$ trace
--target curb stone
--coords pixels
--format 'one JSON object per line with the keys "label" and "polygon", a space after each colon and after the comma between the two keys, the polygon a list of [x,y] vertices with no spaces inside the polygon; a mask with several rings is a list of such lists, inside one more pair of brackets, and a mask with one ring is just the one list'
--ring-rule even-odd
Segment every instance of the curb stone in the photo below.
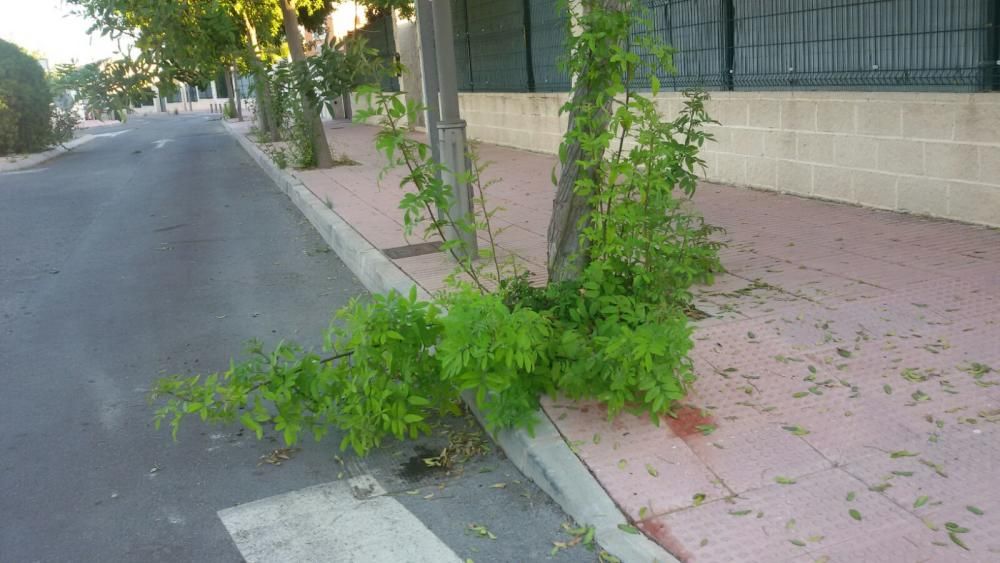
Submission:
{"label": "curb stone", "polygon": [[[544,411],[539,409],[533,436],[523,429],[503,430],[493,437],[515,466],[545,492],[579,524],[594,526],[596,541],[606,550],[627,563],[677,563],[677,559],[643,535],[624,532],[617,527],[628,522],[606,492],[572,451]],[[381,293],[394,289],[406,295],[415,282],[333,210],[324,205],[293,173],[279,169],[267,155],[244,135],[234,130],[224,119],[221,123],[253,159],[301,211],[335,252],[369,291]],[[482,417],[471,394],[467,393],[462,397],[482,424]],[[420,298],[430,298],[429,294],[417,285]]]}
{"label": "curb stone", "polygon": [[0,161],[0,173],[16,171],[35,166],[53,158],[87,142],[95,138],[90,134],[84,134],[65,143],[43,152],[30,154],[18,160],[11,161],[4,157]]}

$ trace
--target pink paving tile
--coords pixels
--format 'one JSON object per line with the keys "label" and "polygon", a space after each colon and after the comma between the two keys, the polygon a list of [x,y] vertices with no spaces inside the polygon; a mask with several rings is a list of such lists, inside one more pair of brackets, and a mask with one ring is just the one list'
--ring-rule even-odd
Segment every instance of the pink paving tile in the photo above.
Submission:
{"label": "pink paving tile", "polygon": [[704,495],[708,498],[721,498],[731,494],[699,460],[684,441],[671,432],[668,427],[656,427],[646,419],[623,413],[612,422],[608,422],[605,408],[594,403],[568,404],[564,401],[545,399],[542,404],[548,414],[557,424],[564,437],[599,480],[622,510],[632,519],[639,520],[641,514],[654,515],[690,506],[695,495]]}
{"label": "pink paving tile", "polygon": [[720,420],[718,429],[710,435],[687,441],[697,457],[735,493],[739,494],[773,484],[776,477],[783,476],[797,478],[830,468],[831,463],[814,450],[809,444],[777,423],[744,421],[739,419],[729,422]]}
{"label": "pink paving tile", "polygon": [[[772,484],[743,494],[738,498],[711,502],[641,522],[640,527],[663,544],[682,561],[787,561],[842,542],[854,542],[877,534],[881,531],[911,524],[923,526],[891,502],[876,494],[859,494],[849,505],[844,498],[848,492],[859,488],[858,480],[838,469],[827,469],[799,479],[792,485]],[[852,507],[863,515],[863,522],[855,521],[848,513]]]}

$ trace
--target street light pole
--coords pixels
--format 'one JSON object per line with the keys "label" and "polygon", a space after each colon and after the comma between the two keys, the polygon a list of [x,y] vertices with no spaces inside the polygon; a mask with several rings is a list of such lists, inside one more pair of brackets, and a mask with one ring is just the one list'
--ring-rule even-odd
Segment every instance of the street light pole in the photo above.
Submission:
{"label": "street light pole", "polygon": [[[435,57],[437,65],[440,118],[437,125],[441,164],[445,169],[442,175],[442,181],[453,189],[453,203],[450,213],[451,221],[462,221],[468,219],[474,224],[471,187],[467,182],[459,181],[467,171],[466,138],[466,124],[460,115],[453,38],[453,30],[450,0],[431,0],[433,17]],[[448,225],[445,230],[446,236],[451,239],[464,241],[461,249],[456,249],[461,257],[475,258],[478,254],[477,238],[474,227],[471,232]]]}

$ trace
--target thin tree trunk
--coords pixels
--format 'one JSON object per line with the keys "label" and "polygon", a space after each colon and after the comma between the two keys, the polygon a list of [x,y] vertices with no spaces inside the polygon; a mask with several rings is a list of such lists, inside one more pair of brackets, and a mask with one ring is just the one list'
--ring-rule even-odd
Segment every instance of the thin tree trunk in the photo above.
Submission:
{"label": "thin tree trunk", "polygon": [[230,66],[224,66],[224,78],[228,92],[227,99],[227,103],[235,112],[236,104],[234,96],[235,96],[234,82]]}
{"label": "thin tree trunk", "polygon": [[249,40],[247,47],[249,52],[250,61],[256,84],[257,112],[260,118],[260,127],[269,138],[271,142],[280,142],[280,132],[277,125],[276,117],[272,109],[270,87],[263,64],[258,55],[258,39],[256,29],[245,10],[242,15]]}
{"label": "thin tree trunk", "polygon": [[[553,211],[547,233],[548,251],[548,274],[550,282],[578,279],[589,262],[587,243],[581,239],[581,233],[586,227],[593,210],[588,199],[575,193],[575,186],[579,177],[588,178],[597,182],[599,169],[595,165],[580,166],[579,161],[585,156],[579,141],[572,141],[563,148],[563,159],[557,184],[557,192],[553,202]],[[598,60],[589,60],[574,79],[573,96],[567,131],[572,131],[576,124],[579,108],[595,104],[598,94],[604,90],[604,85],[583,83],[591,75],[590,68],[603,62]],[[596,135],[608,125],[611,109],[611,100],[607,100],[602,111],[595,115],[595,120],[587,126],[591,133]],[[603,0],[604,9],[617,10],[625,9],[628,3],[621,0]],[[604,155],[586,155],[587,159],[598,159]]]}
{"label": "thin tree trunk", "polygon": [[[304,118],[310,125],[316,164],[318,168],[329,168],[333,166],[333,160],[318,109],[307,96],[302,95],[301,99]],[[293,0],[280,0],[283,17],[283,22],[287,41],[293,61],[298,62],[305,61],[305,55]]]}
{"label": "thin tree trunk", "polygon": [[[587,197],[578,195],[575,191],[576,180],[582,176],[596,177],[596,170],[592,167],[586,168],[579,166],[579,160],[583,157],[580,143],[574,141],[566,146],[557,185],[557,191],[553,203],[553,210],[547,232],[548,252],[548,280],[557,282],[579,278],[587,263],[587,252],[586,241],[581,240],[580,233],[585,228],[592,209]],[[573,94],[573,107],[580,107],[579,103],[590,97],[590,91],[577,85]],[[570,112],[568,130],[572,130],[575,124],[576,113]]]}
{"label": "thin tree trunk", "polygon": [[242,99],[238,88],[237,73],[234,66],[230,73],[230,79],[234,97],[235,97],[235,103],[234,110],[239,121],[243,122]]}

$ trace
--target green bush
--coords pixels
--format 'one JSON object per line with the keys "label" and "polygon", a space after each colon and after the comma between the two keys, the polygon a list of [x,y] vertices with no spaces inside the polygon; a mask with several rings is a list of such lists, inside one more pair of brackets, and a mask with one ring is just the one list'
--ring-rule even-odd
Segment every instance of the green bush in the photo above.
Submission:
{"label": "green bush", "polygon": [[74,133],[80,122],[80,117],[73,108],[65,109],[59,108],[55,108],[52,115],[51,142],[55,144],[61,144],[65,143],[73,138]]}
{"label": "green bush", "polygon": [[0,40],[0,154],[32,152],[45,148],[51,141],[51,128],[52,98],[43,69],[37,61],[12,43]]}
{"label": "green bush", "polygon": [[[340,446],[364,454],[390,436],[402,439],[430,431],[429,417],[456,409],[462,396],[471,397],[490,431],[513,427],[531,428],[541,395],[560,393],[575,399],[597,399],[607,406],[609,418],[626,409],[647,414],[655,422],[671,414],[694,378],[690,358],[692,330],[687,317],[693,283],[710,282],[720,266],[712,228],[691,208],[701,145],[712,138],[702,128],[711,121],[704,109],[705,93],[688,92],[683,108],[673,120],[662,120],[651,97],[632,87],[637,72],[669,70],[671,50],[648,42],[638,46],[653,56],[643,60],[633,50],[628,33],[636,22],[633,9],[609,11],[598,0],[587,0],[577,19],[581,33],[570,41],[569,69],[581,77],[566,109],[573,114],[563,145],[575,143],[590,171],[575,179],[574,194],[586,199],[590,209],[577,234],[586,259],[579,277],[534,288],[513,257],[500,258],[485,192],[492,183],[481,181],[482,163],[470,152],[471,170],[462,175],[475,192],[473,212],[452,217],[453,188],[442,181],[443,165],[433,160],[431,148],[410,136],[403,123],[414,123],[423,107],[373,87],[363,89],[369,103],[355,115],[360,122],[376,117],[384,124],[374,143],[390,166],[405,167],[401,209],[406,236],[423,226],[425,235],[439,237],[457,264],[448,289],[425,301],[391,292],[364,305],[356,301],[338,313],[324,340],[328,359],[283,343],[269,353],[254,345],[252,359],[208,378],[175,376],[158,381],[152,397],[167,399],[156,415],[158,422],[169,418],[175,429],[185,415],[198,413],[204,420],[238,420],[261,435],[263,422],[272,423],[290,444],[305,430],[320,438],[331,426],[345,433]],[[482,233],[489,244],[475,252],[448,232]],[[289,103],[288,87],[276,88],[278,104]],[[652,79],[653,97],[659,85]]]}

